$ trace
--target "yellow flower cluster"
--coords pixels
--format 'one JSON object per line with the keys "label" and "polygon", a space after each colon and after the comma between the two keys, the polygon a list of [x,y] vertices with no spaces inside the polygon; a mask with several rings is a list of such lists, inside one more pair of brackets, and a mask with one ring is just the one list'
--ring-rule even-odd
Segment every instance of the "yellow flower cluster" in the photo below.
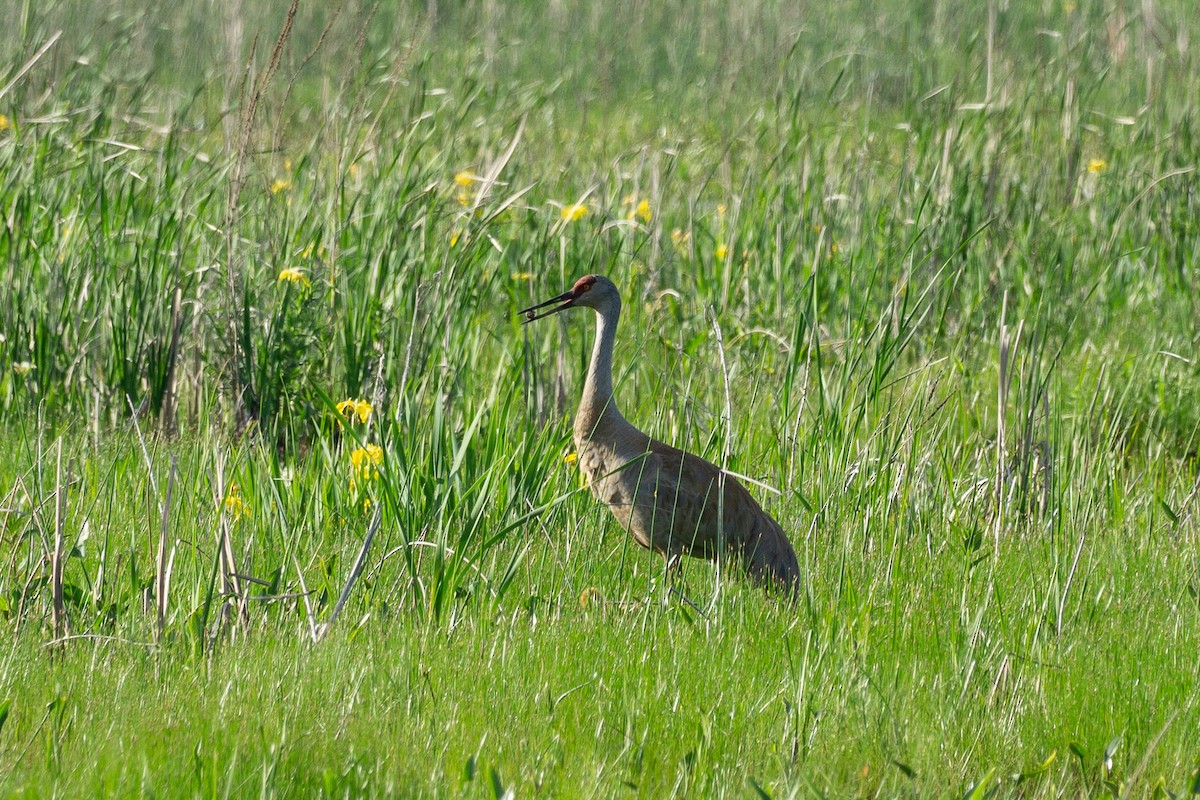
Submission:
{"label": "yellow flower cluster", "polygon": [[690,239],[690,232],[686,232],[681,229],[677,228],[672,231],[671,235],[673,247],[681,254],[685,253]]}
{"label": "yellow flower cluster", "polygon": [[1103,171],[1108,167],[1107,163],[1104,159],[1094,158],[1089,161],[1087,168],[1089,173],[1097,174]]}
{"label": "yellow flower cluster", "polygon": [[373,407],[368,401],[351,398],[338,403],[336,407],[339,414],[348,419],[352,416],[357,416],[360,422],[364,424],[368,421],[373,411]]}
{"label": "yellow flower cluster", "polygon": [[12,125],[9,119],[5,114],[0,114],[0,133],[6,130]]}
{"label": "yellow flower cluster", "polygon": [[270,187],[270,193],[274,195],[287,190],[291,187],[291,183],[289,180],[282,178],[277,178],[272,183]]}
{"label": "yellow flower cluster", "polygon": [[278,282],[282,283],[286,282],[300,285],[303,288],[310,286],[310,281],[302,270],[290,267],[281,270],[278,276]]}
{"label": "yellow flower cluster", "polygon": [[462,206],[466,207],[471,205],[473,200],[471,188],[477,182],[478,178],[470,172],[465,170],[456,173],[453,180],[455,184],[459,187],[456,193],[457,202]]}
{"label": "yellow flower cluster", "polygon": [[715,261],[725,261],[729,252],[728,247],[725,241],[726,233],[726,217],[727,209],[726,205],[722,203],[717,205],[718,225],[719,231],[717,239],[717,243],[714,252]]}
{"label": "yellow flower cluster", "polygon": [[650,223],[653,217],[653,213],[649,200],[644,198],[639,200],[636,196],[631,194],[626,196],[622,201],[623,205],[627,208],[626,215],[626,219],[630,220],[641,219],[643,223]]}
{"label": "yellow flower cluster", "polygon": [[588,211],[588,207],[582,203],[575,203],[562,206],[561,217],[563,221],[569,222],[578,221],[587,215]]}
{"label": "yellow flower cluster", "polygon": [[379,476],[378,466],[383,463],[383,450],[378,445],[368,444],[353,451],[350,457],[353,473],[350,485],[352,491],[356,488],[359,482],[367,482],[371,480],[377,480]]}
{"label": "yellow flower cluster", "polygon": [[225,512],[231,519],[235,523],[250,516],[251,509],[242,496],[240,490],[236,484],[231,484],[224,500]]}

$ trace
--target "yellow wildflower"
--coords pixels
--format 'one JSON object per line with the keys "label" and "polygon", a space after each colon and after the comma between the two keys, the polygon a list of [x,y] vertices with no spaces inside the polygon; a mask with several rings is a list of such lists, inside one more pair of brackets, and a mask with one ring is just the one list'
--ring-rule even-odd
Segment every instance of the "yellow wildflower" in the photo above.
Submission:
{"label": "yellow wildflower", "polygon": [[565,221],[578,221],[588,214],[588,207],[581,202],[563,206],[561,213],[561,218]]}
{"label": "yellow wildflower", "polygon": [[26,361],[18,362],[13,365],[13,369],[14,373],[20,376],[26,375],[36,369],[36,367],[32,362]]}
{"label": "yellow wildflower", "polygon": [[0,132],[7,130],[11,125],[9,118],[5,114],[0,114]]}
{"label": "yellow wildflower", "polygon": [[241,495],[240,490],[236,484],[231,484],[224,500],[224,506],[227,515],[235,522],[250,516],[251,510],[249,506]]}
{"label": "yellow wildflower", "polygon": [[579,469],[578,480],[580,488],[586,488],[588,485],[588,476],[581,468],[578,461],[579,457],[577,452],[571,452],[564,456],[563,460],[565,464],[573,466]]}
{"label": "yellow wildflower", "polygon": [[354,450],[350,457],[354,475],[351,484],[352,488],[356,485],[355,481],[367,481],[379,478],[378,466],[383,462],[383,450],[377,445],[368,443],[365,447]]}
{"label": "yellow wildflower", "polygon": [[717,244],[715,251],[714,250],[715,258],[719,261],[724,261],[728,253],[728,246],[722,242]]}
{"label": "yellow wildflower", "polygon": [[677,228],[671,231],[671,242],[679,255],[684,255],[688,254],[688,240],[691,239],[691,234],[687,231]]}
{"label": "yellow wildflower", "polygon": [[649,223],[652,219],[652,211],[648,199],[642,199],[637,205],[635,213],[639,217],[646,223]]}
{"label": "yellow wildflower", "polygon": [[530,272],[512,272],[510,278],[515,281],[529,281],[533,279],[534,275]]}
{"label": "yellow wildflower", "polygon": [[473,174],[468,171],[460,171],[454,175],[454,182],[458,185],[465,188],[472,186],[476,182],[477,178]]}
{"label": "yellow wildflower", "polygon": [[310,281],[301,269],[289,268],[282,269],[278,276],[278,282],[285,282],[299,284],[302,288],[306,288],[310,285]]}
{"label": "yellow wildflower", "polygon": [[464,188],[458,191],[456,195],[457,202],[462,206],[466,207],[471,205],[472,201],[472,197],[470,192]]}
{"label": "yellow wildflower", "polygon": [[290,188],[291,183],[288,179],[278,178],[270,185],[270,194],[277,194]]}
{"label": "yellow wildflower", "polygon": [[344,417],[357,416],[360,422],[364,424],[368,421],[373,411],[373,407],[368,401],[351,398],[338,403],[336,407],[339,413]]}
{"label": "yellow wildflower", "polygon": [[1087,168],[1089,173],[1099,173],[1106,169],[1108,165],[1104,159],[1094,158],[1088,162]]}
{"label": "yellow wildflower", "polygon": [[726,205],[722,203],[723,204],[718,204],[717,208],[717,212],[718,216],[723,217],[726,213],[727,209]]}
{"label": "yellow wildflower", "polygon": [[645,223],[649,223],[653,216],[652,208],[648,199],[639,199],[635,194],[629,194],[622,198],[621,202],[627,209],[625,216],[626,219],[632,221],[639,218]]}
{"label": "yellow wildflower", "polygon": [[452,248],[456,247],[460,237],[460,233],[456,231],[452,233],[450,239],[450,247]]}

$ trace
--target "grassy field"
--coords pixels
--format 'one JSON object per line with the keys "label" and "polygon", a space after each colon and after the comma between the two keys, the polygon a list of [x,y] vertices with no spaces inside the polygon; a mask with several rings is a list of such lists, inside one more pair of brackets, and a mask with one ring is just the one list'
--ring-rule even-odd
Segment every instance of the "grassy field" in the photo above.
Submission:
{"label": "grassy field", "polygon": [[[946,2],[512,2],[285,5],[257,0],[164,4],[52,2],[0,8],[0,378],[0,796],[867,797],[1181,797],[1200,793],[1200,192],[1200,18],[1185,0],[999,0],[962,9]],[[582,312],[523,327],[515,313],[593,271],[613,278],[625,295],[615,377],[624,414],[653,435],[767,485],[753,491],[792,536],[805,576],[796,606],[758,591],[730,568],[691,561],[671,593],[661,560],[637,548],[587,492],[571,462],[570,422],[595,326]]]}

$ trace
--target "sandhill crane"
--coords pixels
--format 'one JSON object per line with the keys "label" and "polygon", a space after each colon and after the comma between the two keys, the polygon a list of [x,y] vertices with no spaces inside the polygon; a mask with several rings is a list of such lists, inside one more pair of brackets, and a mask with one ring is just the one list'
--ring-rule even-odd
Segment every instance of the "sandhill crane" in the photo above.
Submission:
{"label": "sandhill crane", "polygon": [[725,553],[732,554],[756,582],[775,587],[795,597],[799,587],[799,570],[793,546],[777,522],[758,504],[736,478],[706,460],[650,438],[626,420],[615,405],[612,381],[613,346],[621,308],[620,292],[612,281],[597,274],[579,278],[571,290],[522,311],[526,323],[572,308],[591,307],[598,315],[598,329],[573,432],[579,464],[593,494],[606,506],[638,544],[663,556],[672,567],[682,554],[713,560]]}

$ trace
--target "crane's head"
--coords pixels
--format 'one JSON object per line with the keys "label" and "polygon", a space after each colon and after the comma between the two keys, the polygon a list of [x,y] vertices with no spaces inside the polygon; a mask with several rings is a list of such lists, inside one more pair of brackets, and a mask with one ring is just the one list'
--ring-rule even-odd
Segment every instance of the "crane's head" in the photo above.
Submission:
{"label": "crane's head", "polygon": [[[526,323],[575,307],[590,307],[602,312],[611,307],[620,308],[620,299],[618,290],[615,284],[605,277],[598,275],[587,275],[577,280],[572,289],[546,301],[518,312],[525,317]],[[554,306],[546,311],[537,311],[548,306]]]}

